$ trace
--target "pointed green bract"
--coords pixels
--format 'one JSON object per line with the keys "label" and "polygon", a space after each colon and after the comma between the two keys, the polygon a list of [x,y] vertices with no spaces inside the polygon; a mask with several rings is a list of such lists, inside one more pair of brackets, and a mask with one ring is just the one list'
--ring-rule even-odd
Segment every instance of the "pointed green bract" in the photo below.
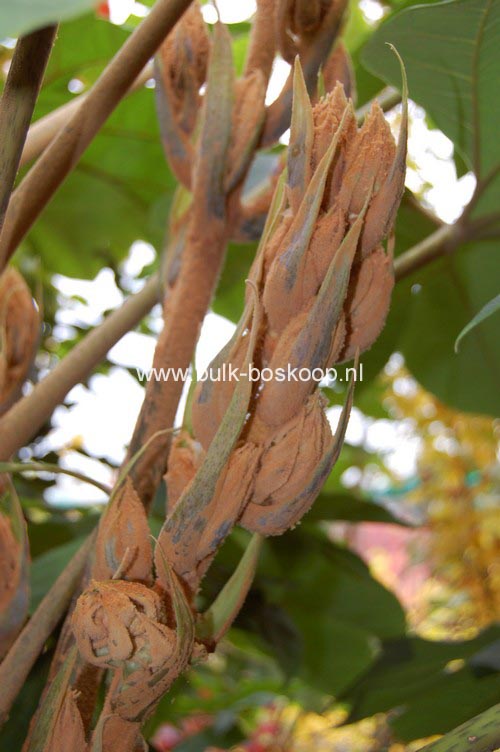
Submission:
{"label": "pointed green bract", "polygon": [[263,540],[259,534],[254,534],[251,539],[235,571],[221,591],[212,605],[200,617],[197,623],[196,632],[198,639],[203,642],[217,644],[231,626],[242,606],[254,579]]}
{"label": "pointed green bract", "polygon": [[234,74],[231,39],[229,32],[224,25],[219,22],[214,26],[212,51],[208,71],[206,92],[203,107],[196,161],[194,167],[194,182],[193,186],[194,204],[200,215],[206,215],[205,222],[214,219],[219,221],[225,216],[225,191],[224,182],[227,152],[229,147],[232,127],[232,112],[234,96]]}
{"label": "pointed green bract", "polygon": [[46,747],[60,711],[66,693],[70,687],[70,682],[72,674],[76,661],[78,653],[76,646],[71,649],[44,697],[33,733],[30,735],[26,752],[46,752]]}
{"label": "pointed green bract", "polygon": [[288,151],[288,183],[290,190],[290,201],[293,214],[297,212],[311,178],[311,156],[314,137],[314,129],[311,103],[305,82],[299,57],[297,55],[294,66],[293,99],[290,140]]}
{"label": "pointed green bract", "polygon": [[154,60],[156,104],[158,113],[158,119],[163,146],[171,168],[175,175],[182,184],[188,188],[191,186],[192,167],[194,160],[194,149],[187,136],[178,125],[173,106],[164,84],[164,76],[162,59],[158,54]]}

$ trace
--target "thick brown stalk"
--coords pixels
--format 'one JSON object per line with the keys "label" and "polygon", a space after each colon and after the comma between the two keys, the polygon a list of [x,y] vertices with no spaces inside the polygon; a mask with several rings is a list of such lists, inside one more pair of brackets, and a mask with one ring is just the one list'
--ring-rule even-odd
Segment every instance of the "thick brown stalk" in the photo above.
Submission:
{"label": "thick brown stalk", "polygon": [[275,4],[274,0],[258,0],[256,16],[253,22],[245,68],[245,75],[249,74],[253,71],[257,69],[261,70],[266,80],[269,79],[272,69],[276,50],[275,33]]}
{"label": "thick brown stalk", "polygon": [[[178,279],[167,295],[164,308],[165,326],[156,346],[153,368],[174,369],[187,369],[190,365],[201,325],[211,301],[223,262],[226,244],[224,235],[211,229],[209,242],[206,234],[193,232],[191,241],[187,243]],[[129,448],[127,460],[137,452],[147,439],[157,431],[172,426],[184,384],[181,379],[170,378],[164,381],[151,379],[148,383],[142,409]],[[131,477],[140,498],[147,506],[165,470],[169,437],[165,436],[154,444],[137,462],[131,472]]]}
{"label": "thick brown stalk", "polygon": [[52,47],[57,27],[49,26],[20,38],[17,43],[0,104],[0,231],[2,226],[19,165],[21,155],[46,66]]}
{"label": "thick brown stalk", "polygon": [[[79,109],[89,96],[87,92],[76,97],[33,123],[29,129],[20,161],[20,167],[39,157],[58,132]],[[140,89],[154,74],[152,63],[148,63],[127,92],[128,95]]]}
{"label": "thick brown stalk", "polygon": [[95,537],[91,535],[68,564],[44,598],[0,665],[0,685],[2,689],[0,696],[0,725],[5,722],[16,697],[23,685],[35,661],[42,650],[46,641],[56,626],[71,600],[75,588],[80,578]]}
{"label": "thick brown stalk", "polygon": [[14,405],[0,420],[0,461],[6,461],[35,436],[56,407],[74,386],[84,380],[101,361],[112,346],[130,330],[136,326],[158,300],[159,295],[158,278],[154,275],[141,291],[127,299],[123,306],[110,314],[103,323],[88,333],[54,369],[40,382],[34,388],[32,392]]}
{"label": "thick brown stalk", "polygon": [[[175,369],[186,370],[191,362],[201,326],[213,296],[224,260],[227,238],[227,203],[237,186],[228,192],[225,185],[227,158],[231,138],[234,86],[231,41],[228,31],[220,23],[214,28],[214,40],[207,77],[207,85],[193,174],[192,204],[184,220],[186,231],[179,270],[175,279],[167,286],[164,302],[164,327],[156,346],[153,368],[162,368],[168,373]],[[130,445],[126,462],[138,451],[153,434],[172,426],[184,384],[182,380],[171,377],[166,380],[151,379],[147,384],[145,398]],[[165,470],[170,438],[166,436],[149,447],[135,464],[130,474],[136,490],[144,505],[148,506]]]}
{"label": "thick brown stalk", "polygon": [[395,277],[397,281],[403,279],[422,267],[426,265],[437,258],[453,251],[457,246],[464,239],[464,235],[459,225],[444,225],[422,241],[395,259],[394,264]]}
{"label": "thick brown stalk", "polygon": [[101,75],[78,110],[51,143],[24,179],[13,195],[6,216],[3,231],[0,237],[0,271],[64,179],[75,166],[90,143],[174,25],[190,4],[191,0],[158,0],[149,14],[135,30]]}

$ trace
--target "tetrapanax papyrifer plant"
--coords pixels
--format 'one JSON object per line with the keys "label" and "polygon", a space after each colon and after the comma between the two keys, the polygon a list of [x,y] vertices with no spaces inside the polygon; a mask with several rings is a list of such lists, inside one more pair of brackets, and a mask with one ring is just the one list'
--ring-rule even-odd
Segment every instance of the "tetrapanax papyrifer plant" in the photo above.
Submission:
{"label": "tetrapanax papyrifer plant", "polygon": [[[192,664],[212,652],[240,609],[255,572],[261,536],[282,534],[297,523],[312,505],[341,450],[353,397],[351,385],[336,433],[332,434],[317,376],[331,365],[354,359],[373,344],[385,322],[394,282],[390,237],[404,186],[407,127],[406,85],[398,144],[376,103],[359,128],[353,104],[355,85],[348,55],[339,40],[346,0],[259,0],[242,76],[234,74],[230,33],[219,21],[209,32],[197,2],[192,3],[158,50],[155,60],[157,106],[164,152],[179,183],[170,211],[159,284],[165,322],[155,350],[154,366],[187,368],[224,261],[229,239],[260,239],[258,250],[249,274],[244,312],[234,335],[211,365],[211,372],[227,364],[240,370],[239,381],[200,381],[190,398],[184,428],[172,439],[171,430],[182,389],[181,381],[149,382],[129,452],[103,514],[67,618],[63,626],[49,678],[26,742],[26,749],[112,752],[119,738],[121,752],[146,748],[140,730],[174,680]],[[38,331],[38,317],[23,279],[10,267],[0,279],[0,411],[16,400],[32,359]],[[236,524],[255,534],[239,566],[213,605],[205,613],[197,613],[195,596],[215,554]],[[15,630],[22,626],[23,575],[28,555],[21,527],[0,515],[0,556],[14,576],[0,591],[4,614],[17,603]],[[266,182],[248,195],[243,186],[258,149],[274,143],[289,126],[291,130],[288,150]],[[157,540],[151,541],[146,513],[165,472],[168,498],[165,520]],[[264,105],[273,63],[277,53],[294,66],[282,92],[271,106]],[[251,368],[278,370],[308,368],[310,379],[257,381],[249,377]],[[98,691],[104,680],[105,698],[100,705]]]}

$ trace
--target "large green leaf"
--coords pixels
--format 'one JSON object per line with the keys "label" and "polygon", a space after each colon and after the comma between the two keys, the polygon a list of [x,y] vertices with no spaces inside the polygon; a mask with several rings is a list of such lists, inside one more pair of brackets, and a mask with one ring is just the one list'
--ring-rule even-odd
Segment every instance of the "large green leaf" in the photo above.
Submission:
{"label": "large green leaf", "polygon": [[449,2],[409,8],[393,16],[375,32],[364,49],[363,61],[372,72],[395,86],[400,86],[400,74],[398,64],[384,46],[388,41],[396,46],[405,63],[411,97],[425,108],[437,125],[453,142],[469,167],[482,182],[491,181],[475,208],[474,215],[497,211],[500,194],[500,146],[498,138],[498,121],[500,117],[500,100],[498,96],[498,82],[500,78],[500,57],[497,52],[500,41],[500,4],[495,0],[453,0]]}
{"label": "large green leaf", "polygon": [[96,0],[1,0],[0,5],[0,40],[9,37],[16,37],[47,25],[72,18],[96,6]]}
{"label": "large green leaf", "polygon": [[489,242],[464,247],[451,256],[444,257],[397,285],[393,306],[389,318],[389,326],[394,327],[404,320],[397,346],[404,355],[408,366],[417,379],[428,389],[446,403],[463,410],[495,415],[499,410],[498,387],[500,380],[500,353],[497,323],[494,317],[482,322],[463,342],[458,355],[453,351],[456,332],[462,329],[484,302],[492,298],[498,291],[499,248]]}
{"label": "large green leaf", "polygon": [[[368,68],[391,84],[399,85],[399,70],[384,44],[389,41],[397,47],[406,64],[411,96],[426,109],[437,125],[451,138],[470,169],[475,171],[481,189],[470,212],[473,219],[491,219],[500,202],[500,143],[497,136],[497,124],[500,112],[496,91],[500,74],[500,58],[497,53],[500,42],[500,3],[488,0],[455,0],[447,2],[409,8],[390,17],[374,34],[365,47],[363,59]],[[389,343],[404,354],[409,367],[420,382],[444,402],[462,410],[495,414],[498,410],[497,386],[500,375],[500,353],[495,323],[489,320],[482,323],[465,342],[457,357],[453,352],[454,338],[481,307],[498,293],[497,276],[499,257],[498,247],[483,240],[458,249],[455,253],[413,274],[408,280],[398,283],[386,328],[373,352],[384,351]],[[397,229],[401,248],[401,234],[405,229],[405,222],[399,221]]]}
{"label": "large green leaf", "polygon": [[[80,277],[92,277],[105,265],[113,267],[126,255],[132,242],[140,238],[160,247],[164,232],[169,199],[175,185],[166,163],[159,138],[153,91],[145,87],[123,100],[84,154],[78,165],[61,186],[28,236],[26,247],[40,256],[45,270]],[[41,116],[72,99],[68,87],[83,86],[86,91],[128,36],[127,32],[104,21],[87,16],[62,25],[48,68],[35,115]]]}
{"label": "large green leaf", "polygon": [[341,698],[352,704],[351,720],[355,721],[376,713],[397,710],[392,716],[391,722],[399,738],[408,740],[445,732],[492,705],[500,690],[500,674],[490,671],[479,671],[474,666],[474,657],[477,653],[498,640],[499,630],[493,626],[473,640],[462,642],[432,642],[413,637],[387,643],[384,647],[384,653],[366,675]]}
{"label": "large green leaf", "polygon": [[306,523],[316,520],[339,520],[353,522],[362,522],[366,521],[393,524],[404,525],[405,523],[395,517],[390,511],[380,504],[370,500],[360,498],[352,494],[322,492],[319,496],[305,519]]}
{"label": "large green leaf", "polygon": [[403,611],[396,598],[372,578],[365,564],[351,552],[333,545],[318,531],[303,528],[281,538],[273,538],[264,549],[259,570],[257,585],[265,595],[268,602],[283,609],[297,629],[302,643],[300,674],[311,686],[331,694],[338,694],[369,668],[378,654],[381,639],[403,635],[405,631],[405,621]]}

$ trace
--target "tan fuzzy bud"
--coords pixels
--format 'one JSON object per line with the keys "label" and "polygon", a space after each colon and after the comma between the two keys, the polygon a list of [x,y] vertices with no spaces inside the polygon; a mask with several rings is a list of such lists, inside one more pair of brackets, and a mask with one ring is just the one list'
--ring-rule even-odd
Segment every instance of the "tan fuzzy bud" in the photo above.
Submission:
{"label": "tan fuzzy bud", "polygon": [[139,583],[115,580],[106,582],[91,581],[87,590],[79,597],[72,618],[72,625],[78,648],[83,658],[93,665],[104,668],[120,668],[157,670],[170,659],[176,644],[175,631],[167,627],[165,606],[159,594]]}
{"label": "tan fuzzy bud", "polygon": [[356,80],[351,58],[347,49],[340,39],[329,57],[322,67],[322,73],[325,90],[327,92],[332,91],[338,82],[342,84],[346,97],[356,101]]}
{"label": "tan fuzzy bud", "polygon": [[172,567],[189,587],[194,592],[213,559],[215,553],[227,536],[252,492],[256,469],[260,454],[260,448],[247,442],[232,453],[218,480],[212,499],[205,509],[197,516],[196,525],[188,532],[184,531],[182,551],[177,549],[175,540],[169,534],[162,530],[158,539],[157,551],[161,551]]}
{"label": "tan fuzzy bud", "polygon": [[265,99],[267,87],[265,78],[261,70],[257,69],[246,76],[237,80],[235,84],[235,99],[233,108],[232,127],[232,136],[227,159],[226,190],[231,191],[245,175],[250,160],[253,156],[258,141],[265,116]]}
{"label": "tan fuzzy bud", "polygon": [[380,246],[358,265],[353,271],[346,308],[346,323],[347,331],[345,345],[340,357],[343,361],[352,359],[359,348],[360,354],[370,348],[379,335],[384,325],[389,310],[392,292],[394,285],[394,276],[392,260]]}
{"label": "tan fuzzy bud", "polygon": [[391,169],[396,154],[396,145],[389,126],[378,103],[374,103],[371,110],[358,134],[349,144],[346,156],[346,165],[339,196],[339,202],[346,213],[358,215],[371,192],[375,196],[381,188]]}
{"label": "tan fuzzy bud", "polygon": [[187,431],[183,430],[173,440],[169,455],[168,471],[165,477],[167,487],[168,509],[169,513],[174,507],[186,487],[194,477],[202,462],[205,454],[199,442],[193,439]]}
{"label": "tan fuzzy bud", "polygon": [[39,317],[29,289],[19,272],[13,268],[7,268],[0,277],[0,415],[7,410],[19,395],[23,383],[26,378],[34,357],[39,333]]}
{"label": "tan fuzzy bud", "polygon": [[213,501],[203,518],[206,524],[199,540],[193,550],[193,561],[191,571],[185,575],[185,579],[192,589],[196,589],[211,563],[218,549],[223,543],[252,493],[262,448],[248,442],[233,452],[217,486]]}
{"label": "tan fuzzy bud", "polygon": [[[298,413],[303,403],[314,387],[312,382],[305,382],[298,380],[279,380],[275,378],[264,384],[255,404],[255,418],[268,426],[276,427],[285,423]],[[279,373],[279,369],[287,369],[289,365],[295,368],[293,353],[298,337],[305,327],[308,317],[309,310],[305,310],[293,318],[272,346],[273,351],[267,366],[273,374]],[[255,440],[259,440],[251,431],[250,436]]]}
{"label": "tan fuzzy bud", "polygon": [[[338,207],[334,207],[330,212],[320,215],[313,229],[311,240],[305,253],[297,275],[297,281],[292,289],[287,282],[288,271],[287,267],[288,261],[287,246],[283,244],[283,251],[277,255],[267,274],[263,295],[263,302],[270,328],[269,335],[271,342],[284,331],[292,316],[303,310],[318,291],[330,264],[336,248],[338,248],[344,236],[346,224],[343,211]],[[266,349],[266,355],[271,355]]]}
{"label": "tan fuzzy bud", "polygon": [[[344,117],[343,129],[338,151],[341,157],[336,156],[336,163],[342,162],[342,156],[345,149],[345,145],[351,143],[357,132],[356,118],[353,106],[346,98],[344,89],[341,83],[337,83],[332,91],[328,93],[316,103],[313,109],[314,137],[312,153],[312,169],[316,168],[331,144],[332,138],[337,131]],[[347,106],[348,108],[346,118],[344,114]]]}
{"label": "tan fuzzy bud", "polygon": [[76,701],[77,693],[71,690],[67,690],[65,694],[58,714],[48,740],[44,749],[50,750],[50,752],[67,752],[69,749],[72,752],[86,752],[88,748],[86,743],[83,722]]}
{"label": "tan fuzzy bud", "polygon": [[210,52],[210,41],[198,2],[193,2],[169,35],[160,49],[162,64],[164,85],[172,101],[180,127],[187,134],[191,133],[194,127],[199,101],[199,89],[206,80],[208,59]]}
{"label": "tan fuzzy bud", "polygon": [[221,422],[231,400],[237,382],[233,379],[228,378],[231,368],[240,371],[244,363],[248,340],[236,334],[234,338],[214,360],[208,367],[207,379],[199,382],[195,390],[191,413],[191,420],[195,436],[205,450],[209,447]]}
{"label": "tan fuzzy bud", "polygon": [[278,44],[281,54],[287,62],[292,63],[296,54],[303,51],[313,43],[316,35],[321,32],[322,28],[333,23],[342,16],[345,4],[342,0],[279,0],[276,13],[276,20]]}
{"label": "tan fuzzy bud", "polygon": [[316,392],[306,403],[297,415],[287,423],[267,441],[261,457],[253,494],[250,502],[246,507],[240,522],[247,529],[269,535],[282,533],[299,520],[312,504],[318,491],[315,484],[311,484],[317,469],[332,439],[330,427],[324,412],[325,399]]}
{"label": "tan fuzzy bud", "polygon": [[93,575],[99,579],[110,579],[116,576],[120,578],[148,583],[152,581],[152,549],[150,539],[150,533],[145,510],[135,490],[131,480],[128,476],[110,503],[100,523],[96,545],[96,557]]}

